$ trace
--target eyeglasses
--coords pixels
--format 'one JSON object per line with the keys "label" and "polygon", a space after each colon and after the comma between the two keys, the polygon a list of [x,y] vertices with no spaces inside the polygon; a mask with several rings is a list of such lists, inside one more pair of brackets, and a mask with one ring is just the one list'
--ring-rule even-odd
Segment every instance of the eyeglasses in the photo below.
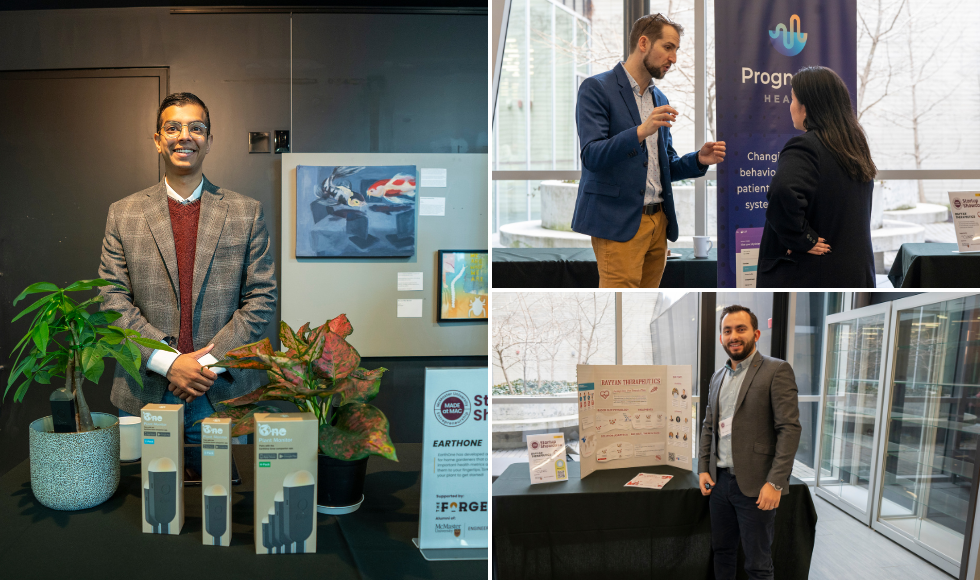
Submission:
{"label": "eyeglasses", "polygon": [[208,127],[203,122],[197,121],[186,124],[179,123],[175,121],[170,121],[163,124],[160,133],[169,139],[175,139],[179,137],[183,131],[183,127],[187,126],[188,133],[192,138],[199,139],[203,139],[207,135]]}

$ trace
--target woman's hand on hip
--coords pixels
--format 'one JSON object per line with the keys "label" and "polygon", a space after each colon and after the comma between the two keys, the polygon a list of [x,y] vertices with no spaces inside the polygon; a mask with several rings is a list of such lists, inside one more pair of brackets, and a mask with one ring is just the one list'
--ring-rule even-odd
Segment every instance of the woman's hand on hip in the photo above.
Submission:
{"label": "woman's hand on hip", "polygon": [[[822,255],[831,251],[831,249],[824,238],[818,238],[818,243],[812,248],[807,252],[815,255]],[[786,254],[791,255],[793,250],[787,249]]]}
{"label": "woman's hand on hip", "polygon": [[815,255],[822,255],[831,252],[831,248],[824,238],[819,237],[817,243],[807,252]]}

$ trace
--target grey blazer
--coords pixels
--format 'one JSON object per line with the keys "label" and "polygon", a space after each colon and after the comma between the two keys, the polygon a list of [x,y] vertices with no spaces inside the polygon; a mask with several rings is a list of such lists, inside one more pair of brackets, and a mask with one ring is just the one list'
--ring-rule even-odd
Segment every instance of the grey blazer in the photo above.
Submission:
{"label": "grey blazer", "polygon": [[[277,295],[274,262],[260,202],[214,185],[204,177],[193,278],[193,332],[195,349],[215,343],[211,354],[220,360],[228,350],[257,340],[274,317]],[[109,287],[99,289],[104,300],[101,309],[119,311],[123,315],[114,325],[139,331],[145,337],[166,342],[175,348],[180,325],[179,284],[175,246],[169,212],[165,181],[110,205],[103,244],[99,276],[121,284],[129,290]],[[153,349],[140,346],[143,389],[117,364],[110,399],[117,407],[135,415],[145,404],[160,402],[168,386],[166,378],[154,372],[147,372],[146,363]],[[206,395],[212,404],[249,393],[266,381],[263,371],[230,369],[220,375]]]}
{"label": "grey blazer", "polygon": [[[745,496],[757,497],[763,485],[770,482],[783,488],[782,495],[788,494],[790,477],[801,433],[798,405],[798,391],[793,370],[790,364],[782,360],[764,356],[757,351],[748,367],[736,400],[732,436],[732,457],[739,488]],[[725,369],[718,369],[710,379],[709,398],[702,426],[699,448],[698,473],[709,472],[712,479],[717,482],[716,466],[718,455],[717,424],[720,418],[717,413],[719,392]]]}

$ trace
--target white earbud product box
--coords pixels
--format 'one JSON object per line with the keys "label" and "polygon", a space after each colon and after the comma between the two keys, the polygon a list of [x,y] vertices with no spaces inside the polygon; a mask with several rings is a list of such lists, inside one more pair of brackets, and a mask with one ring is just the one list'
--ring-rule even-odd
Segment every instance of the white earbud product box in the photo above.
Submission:
{"label": "white earbud product box", "polygon": [[231,529],[232,470],[232,455],[231,440],[232,422],[230,418],[208,418],[203,420],[201,427],[202,455],[202,541],[203,545],[229,546],[232,534]]}
{"label": "white earbud product box", "polygon": [[256,554],[316,553],[316,522],[318,422],[313,413],[255,413],[254,418],[255,488],[254,492],[255,510],[254,533]]}
{"label": "white earbud product box", "polygon": [[184,522],[183,485],[184,459],[183,451],[184,443],[183,439],[184,429],[183,405],[149,404],[141,409],[143,442],[141,463],[142,479],[142,528],[144,533],[179,535]]}

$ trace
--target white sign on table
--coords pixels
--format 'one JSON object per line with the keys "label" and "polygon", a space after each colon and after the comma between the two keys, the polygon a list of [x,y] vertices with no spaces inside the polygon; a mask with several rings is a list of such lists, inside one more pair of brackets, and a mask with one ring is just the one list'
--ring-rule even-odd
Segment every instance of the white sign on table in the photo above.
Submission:
{"label": "white sign on table", "polygon": [[565,443],[563,434],[557,434],[532,435],[527,436],[527,443],[531,483],[534,484],[568,480],[568,471],[566,461]]}
{"label": "white sign on table", "polygon": [[980,191],[966,191],[954,192],[948,192],[950,203],[950,210],[953,217],[954,227],[959,253],[969,253],[980,252]]}
{"label": "white sign on table", "polygon": [[488,559],[489,536],[488,507],[489,446],[488,441],[489,404],[488,367],[476,368],[426,368],[421,486],[419,517],[419,537],[412,540],[427,560]]}
{"label": "white sign on table", "polygon": [[640,473],[627,483],[624,487],[634,487],[654,489],[660,490],[674,477],[670,475],[656,474]]}

